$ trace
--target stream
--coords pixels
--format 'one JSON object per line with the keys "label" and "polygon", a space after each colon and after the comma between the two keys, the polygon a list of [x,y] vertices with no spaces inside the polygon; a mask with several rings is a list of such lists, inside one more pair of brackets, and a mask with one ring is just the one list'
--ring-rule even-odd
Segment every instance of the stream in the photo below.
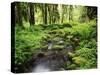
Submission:
{"label": "stream", "polygon": [[[66,54],[70,51],[73,51],[74,48],[73,47],[70,43],[69,45],[64,45],[64,41],[62,40],[60,40],[60,41],[58,39],[56,42],[56,44],[54,42],[50,41],[48,42],[48,46],[47,51],[38,53],[34,58],[32,58],[30,62],[28,62],[32,64],[28,64],[27,68],[25,67],[26,68],[25,72],[43,72],[56,71],[60,71],[65,70],[62,66],[63,64],[69,62],[69,59]],[[55,48],[53,47],[54,45],[59,45],[59,48],[61,45],[61,49],[60,47],[58,51],[58,48]],[[58,44],[57,42],[59,41],[59,43],[61,44]]]}

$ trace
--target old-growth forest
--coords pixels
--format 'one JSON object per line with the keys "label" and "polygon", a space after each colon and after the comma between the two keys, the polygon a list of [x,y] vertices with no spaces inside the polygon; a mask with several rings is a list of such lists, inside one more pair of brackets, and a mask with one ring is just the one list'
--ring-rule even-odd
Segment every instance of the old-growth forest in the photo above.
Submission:
{"label": "old-growth forest", "polygon": [[96,68],[97,66],[97,7],[87,6],[72,5],[62,4],[56,4],[36,3],[32,3],[20,2],[16,2],[15,5],[15,63],[15,68],[14,68],[16,72],[36,72],[49,71],[74,70],[87,69]]}

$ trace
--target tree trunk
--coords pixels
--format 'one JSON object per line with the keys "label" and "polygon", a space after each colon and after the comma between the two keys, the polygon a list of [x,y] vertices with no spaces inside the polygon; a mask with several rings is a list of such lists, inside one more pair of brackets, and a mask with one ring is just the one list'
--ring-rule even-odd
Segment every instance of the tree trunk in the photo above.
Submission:
{"label": "tree trunk", "polygon": [[86,7],[87,11],[87,15],[90,21],[91,20],[95,18],[97,18],[97,8],[95,7],[88,7],[90,6]]}
{"label": "tree trunk", "polygon": [[16,15],[16,21],[17,21],[19,26],[23,26],[22,18],[22,14],[21,7],[20,3],[16,3],[16,12],[17,10]]}
{"label": "tree trunk", "polygon": [[35,5],[31,3],[30,4],[30,25],[34,25],[35,23]]}
{"label": "tree trunk", "polygon": [[71,4],[69,7],[69,22],[73,20],[72,14],[73,10],[73,6]]}
{"label": "tree trunk", "polygon": [[44,19],[44,23],[47,24],[47,4],[45,4],[45,10]]}

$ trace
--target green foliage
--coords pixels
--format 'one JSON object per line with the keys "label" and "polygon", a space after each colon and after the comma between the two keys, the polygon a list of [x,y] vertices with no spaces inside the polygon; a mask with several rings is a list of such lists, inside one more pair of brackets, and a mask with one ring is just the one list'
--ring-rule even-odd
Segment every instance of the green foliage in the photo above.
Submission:
{"label": "green foliage", "polygon": [[64,23],[63,26],[66,27],[72,27],[71,24],[67,23]]}
{"label": "green foliage", "polygon": [[76,51],[76,55],[78,55],[87,59],[95,58],[96,57],[96,53],[97,53],[95,49],[84,48],[80,48],[82,49]]}
{"label": "green foliage", "polygon": [[75,52],[76,55],[73,59],[74,62],[79,65],[79,67],[84,69],[85,68],[96,68],[97,62],[97,53],[96,49],[91,49],[83,47],[83,48],[80,49]]}
{"label": "green foliage", "polygon": [[42,37],[45,35],[39,31],[36,31],[39,29],[35,28],[34,27],[33,32],[30,27],[27,31],[27,29],[21,29],[20,27],[16,27],[16,34],[15,39],[16,45],[15,43],[16,54],[15,59],[16,59],[15,63],[20,64],[24,63],[25,61],[25,60],[29,59],[31,55],[35,53],[41,48],[41,45]]}
{"label": "green foliage", "polygon": [[86,60],[83,58],[79,56],[77,57],[73,57],[73,59],[72,59],[75,64],[81,65],[85,64]]}
{"label": "green foliage", "polygon": [[89,40],[85,40],[81,41],[79,45],[81,47],[79,48],[87,47],[85,48],[89,48],[93,49],[91,48],[96,49],[97,47],[97,43],[95,39],[91,39]]}
{"label": "green foliage", "polygon": [[[16,43],[15,46],[16,51],[15,56],[15,64],[18,65],[24,64],[26,61],[39,52],[41,52],[41,50],[45,51],[46,50],[47,52],[48,45],[48,41],[53,41],[54,45],[52,47],[52,51],[58,51],[57,53],[64,51],[65,46],[71,44],[75,46],[75,48],[74,52],[61,52],[66,56],[67,56],[71,59],[70,63],[66,62],[68,63],[63,64],[63,68],[66,69],[83,69],[92,68],[96,68],[97,64],[97,52],[96,47],[97,49],[96,34],[95,36],[96,32],[94,22],[86,23],[82,23],[82,24],[75,22],[70,22],[72,23],[60,24],[48,24],[50,25],[41,24],[30,26],[28,26],[28,23],[25,23],[24,28],[20,27],[21,26],[16,26],[15,29],[16,30],[15,35],[16,33],[15,40]],[[78,41],[79,45],[78,43],[77,47],[73,39],[77,38],[78,37],[80,41]],[[59,38],[62,38],[64,42],[62,43],[63,44],[59,43]]]}
{"label": "green foliage", "polygon": [[77,65],[76,64],[72,64],[66,67],[68,68],[66,69],[71,70],[76,69]]}
{"label": "green foliage", "polygon": [[75,54],[71,52],[68,52],[68,56],[72,58],[73,56],[74,58]]}
{"label": "green foliage", "polygon": [[89,25],[88,26],[85,22],[84,24],[80,24],[76,26],[73,26],[72,31],[72,33],[73,35],[77,33],[81,36],[81,39],[90,39],[91,37],[91,33],[93,32],[93,28]]}

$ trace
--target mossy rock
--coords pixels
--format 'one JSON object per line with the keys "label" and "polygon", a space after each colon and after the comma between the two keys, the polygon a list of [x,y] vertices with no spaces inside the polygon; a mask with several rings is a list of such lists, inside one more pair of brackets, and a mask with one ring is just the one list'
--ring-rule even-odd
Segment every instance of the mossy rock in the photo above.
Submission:
{"label": "mossy rock", "polygon": [[67,65],[67,69],[68,69],[72,70],[77,68],[77,65],[76,64],[72,64],[68,66]]}
{"label": "mossy rock", "polygon": [[68,45],[72,44],[71,43],[71,41],[69,40],[65,40],[65,44]]}
{"label": "mossy rock", "polygon": [[60,37],[56,37],[52,40],[58,45],[64,45],[64,39]]}
{"label": "mossy rock", "polygon": [[70,52],[68,52],[68,56],[70,57],[74,57],[76,55],[74,53]]}
{"label": "mossy rock", "polygon": [[45,34],[47,35],[43,36],[43,40],[41,40],[46,42],[51,40],[55,37],[49,34]]}
{"label": "mossy rock", "polygon": [[46,46],[42,46],[41,49],[42,50],[44,51],[48,49],[48,45],[44,45]]}
{"label": "mossy rock", "polygon": [[68,34],[67,39],[69,39],[73,38],[73,35],[69,35]]}
{"label": "mossy rock", "polygon": [[50,34],[56,34],[57,32],[57,30],[53,30],[48,32]]}
{"label": "mossy rock", "polygon": [[56,37],[59,37],[57,36],[61,37],[65,35],[65,31],[62,29],[56,29],[58,30],[53,30],[48,32],[48,34],[53,35]]}
{"label": "mossy rock", "polygon": [[59,37],[55,37],[54,39],[53,37],[53,41],[57,42],[58,40],[59,42]]}
{"label": "mossy rock", "polygon": [[64,46],[62,45],[54,45],[52,48],[52,50],[60,50],[64,49]]}
{"label": "mossy rock", "polygon": [[62,65],[63,68],[67,70],[69,70],[76,69],[77,65],[72,63],[69,61],[68,61]]}
{"label": "mossy rock", "polygon": [[60,41],[56,43],[58,44],[56,45],[65,45],[64,41]]}
{"label": "mossy rock", "polygon": [[86,60],[82,57],[79,56],[77,57],[72,58],[72,59],[74,63],[79,65],[87,63],[86,62]]}

